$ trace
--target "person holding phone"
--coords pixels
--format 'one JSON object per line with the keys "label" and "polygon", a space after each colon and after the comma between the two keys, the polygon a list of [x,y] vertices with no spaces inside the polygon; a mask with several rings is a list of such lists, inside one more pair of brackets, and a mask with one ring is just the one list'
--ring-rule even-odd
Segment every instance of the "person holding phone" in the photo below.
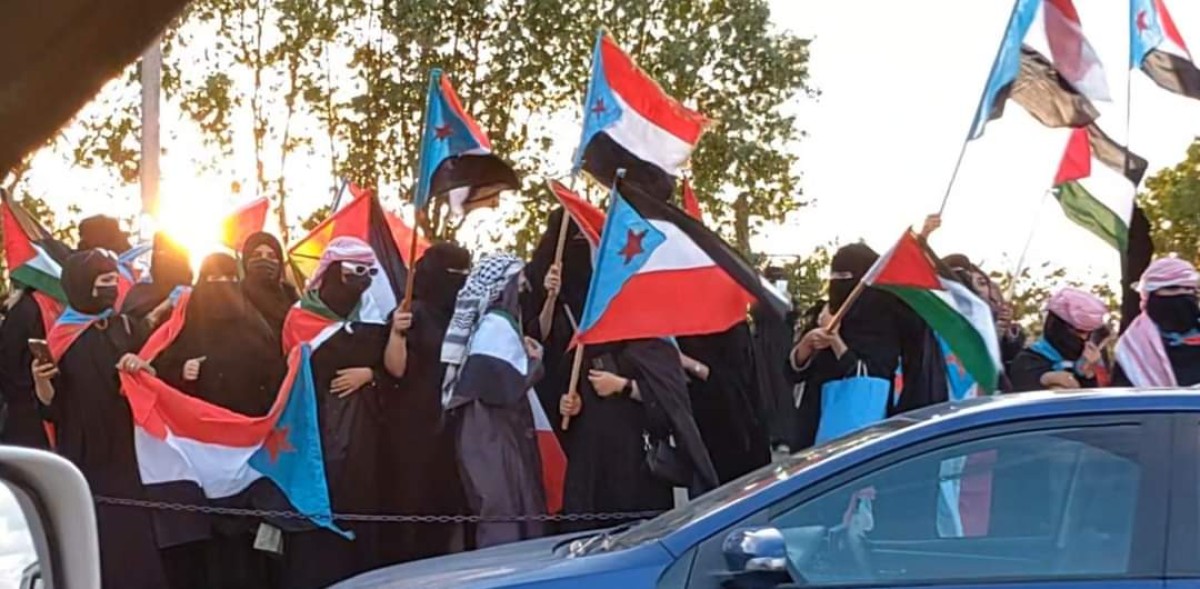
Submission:
{"label": "person holding phone", "polygon": [[[95,495],[133,499],[145,499],[133,443],[133,427],[129,405],[121,394],[118,371],[153,370],[133,354],[145,340],[145,331],[140,323],[114,311],[118,282],[117,261],[111,253],[93,249],[71,255],[63,266],[62,281],[69,307],[47,336],[54,354],[53,363],[35,359],[31,366],[36,393],[45,414],[55,427],[58,452],[78,466]],[[97,503],[96,510],[103,587],[154,588],[168,587],[154,532],[152,512],[138,508]]]}

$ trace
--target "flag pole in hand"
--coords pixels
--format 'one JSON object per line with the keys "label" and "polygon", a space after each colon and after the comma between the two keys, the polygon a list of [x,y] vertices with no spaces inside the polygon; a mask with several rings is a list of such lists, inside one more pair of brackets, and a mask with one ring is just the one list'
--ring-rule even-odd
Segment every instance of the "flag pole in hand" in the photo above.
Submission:
{"label": "flag pole in hand", "polygon": [[[582,366],[584,347],[582,343],[576,345],[571,374],[568,389],[566,396],[569,398],[578,398],[578,382]],[[569,428],[571,417],[570,415],[563,415],[561,420],[560,429],[566,432]]]}
{"label": "flag pole in hand", "polygon": [[[562,269],[562,263],[569,227],[571,221],[568,211],[563,206],[563,215],[560,222],[554,259],[551,269],[557,267],[561,281]],[[539,324],[543,331],[542,338],[548,338],[553,325],[554,315],[554,308],[557,302],[559,291],[548,293],[539,318]],[[574,194],[577,175],[572,174],[569,190]],[[554,188],[550,186],[552,193]]]}
{"label": "flag pole in hand", "polygon": [[411,307],[415,282],[415,260],[417,256],[418,236],[420,229],[420,222],[423,216],[423,209],[417,208],[414,211],[414,224],[411,233],[412,233],[407,264],[408,268],[404,298],[401,305],[401,311],[406,312],[411,311]]}

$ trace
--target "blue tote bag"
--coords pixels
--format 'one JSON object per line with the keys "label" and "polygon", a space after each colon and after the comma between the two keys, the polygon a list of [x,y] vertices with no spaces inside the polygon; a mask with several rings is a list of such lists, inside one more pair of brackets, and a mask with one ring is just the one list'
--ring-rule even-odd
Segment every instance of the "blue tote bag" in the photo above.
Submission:
{"label": "blue tote bag", "polygon": [[821,415],[815,442],[820,444],[874,424],[885,418],[891,394],[891,382],[885,379],[868,376],[865,365],[860,361],[857,366],[855,376],[828,382],[822,386]]}

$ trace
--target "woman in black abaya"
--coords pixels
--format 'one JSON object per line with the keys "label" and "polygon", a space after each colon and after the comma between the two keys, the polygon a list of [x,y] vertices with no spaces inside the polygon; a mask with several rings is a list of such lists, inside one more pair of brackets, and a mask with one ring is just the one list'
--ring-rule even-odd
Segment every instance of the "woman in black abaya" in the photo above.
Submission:
{"label": "woman in black abaya", "polygon": [[[572,417],[569,428],[564,434],[568,464],[564,496],[564,513],[620,512],[670,509],[673,504],[673,486],[687,487],[693,496],[718,486],[717,476],[692,416],[685,378],[678,350],[664,339],[647,339],[597,346],[586,378],[580,380],[578,397],[562,397],[559,413]],[[651,472],[647,460],[648,451],[673,437],[675,442],[669,461],[683,477],[673,481]],[[603,527],[611,524],[591,522],[588,527]]]}
{"label": "woman in black abaya", "polygon": [[31,339],[45,339],[47,334],[43,306],[35,297],[50,302],[49,295],[31,288],[20,288],[16,292],[0,328],[0,396],[3,400],[6,413],[0,436],[0,443],[49,450],[50,446],[40,413],[29,368],[33,358],[27,342]]}
{"label": "woman in black abaya", "polygon": [[247,299],[277,335],[281,332],[284,320],[291,307],[298,299],[298,295],[294,287],[283,279],[284,254],[279,241],[273,236],[262,231],[248,236],[241,251],[245,279],[241,285]]}
{"label": "woman in black abaya", "polygon": [[[72,316],[94,320],[53,365],[33,365],[37,394],[57,432],[57,452],[71,461],[83,472],[93,495],[135,499],[144,499],[134,446],[130,408],[120,391],[117,367],[140,370],[145,365],[133,355],[144,338],[136,323],[124,315],[111,314],[117,295],[117,263],[111,254],[90,249],[70,256],[63,267],[62,281]],[[151,512],[140,508],[96,504],[102,582],[105,588],[159,588],[167,586],[155,538]]]}
{"label": "woman in black abaya", "polygon": [[[385,428],[379,482],[388,513],[440,515],[464,514],[466,503],[458,473],[453,436],[442,422],[441,389],[445,368],[440,359],[441,347],[455,307],[456,297],[471,268],[471,253],[454,243],[437,243],[425,252],[415,267],[412,327],[407,332],[407,357],[398,386],[397,394],[383,398]],[[463,532],[458,524],[391,524],[382,531],[385,562],[393,563],[445,554],[462,548]]]}
{"label": "woman in black abaya", "polygon": [[[202,263],[198,280],[188,300],[185,325],[177,338],[153,363],[161,380],[180,391],[241,414],[258,417],[269,412],[286,372],[286,365],[278,338],[243,296],[239,282],[237,261],[225,254],[211,254]],[[189,586],[219,588],[254,588],[268,583],[266,554],[253,548],[255,531],[259,523],[256,519],[214,516],[210,518],[192,518],[188,523],[202,527],[202,536],[212,535],[211,540],[194,541],[173,550],[193,553],[182,566],[189,569],[171,577],[189,577]],[[194,485],[182,482],[171,499],[204,502],[204,497]],[[154,487],[157,493],[163,485]]]}
{"label": "woman in black abaya", "polygon": [[[315,349],[311,357],[327,482],[334,513],[379,513],[384,503],[378,483],[384,398],[403,394],[395,378],[385,369],[385,346],[390,352],[389,337],[401,342],[409,320],[397,318],[393,326],[357,321],[359,307],[378,270],[375,255],[366,243],[351,237],[340,237],[330,242],[302,304],[322,309],[344,325]],[[284,538],[285,571],[282,586],[297,589],[323,587],[381,565],[380,524],[360,522],[339,522],[340,526],[356,534],[352,541],[324,528],[291,534]]]}

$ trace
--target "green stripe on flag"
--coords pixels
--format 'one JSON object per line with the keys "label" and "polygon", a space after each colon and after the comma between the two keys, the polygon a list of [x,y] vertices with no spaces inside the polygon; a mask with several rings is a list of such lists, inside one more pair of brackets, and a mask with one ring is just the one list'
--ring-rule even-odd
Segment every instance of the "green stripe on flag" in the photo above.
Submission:
{"label": "green stripe on flag", "polygon": [[67,299],[59,278],[46,273],[28,263],[27,263],[11,271],[11,279],[27,287],[43,292],[61,302],[66,303]]}
{"label": "green stripe on flag", "polygon": [[1079,182],[1068,182],[1057,186],[1056,196],[1066,216],[1071,220],[1094,234],[1123,254],[1127,249],[1128,241],[1128,228],[1122,217],[1117,214],[1090,194]]}
{"label": "green stripe on flag", "polygon": [[881,289],[891,292],[907,304],[933,329],[942,337],[958,357],[963,366],[979,386],[989,393],[995,392],[999,379],[999,367],[984,337],[994,337],[994,325],[974,325],[964,313],[954,307],[949,293],[917,288],[883,285],[876,285]]}

